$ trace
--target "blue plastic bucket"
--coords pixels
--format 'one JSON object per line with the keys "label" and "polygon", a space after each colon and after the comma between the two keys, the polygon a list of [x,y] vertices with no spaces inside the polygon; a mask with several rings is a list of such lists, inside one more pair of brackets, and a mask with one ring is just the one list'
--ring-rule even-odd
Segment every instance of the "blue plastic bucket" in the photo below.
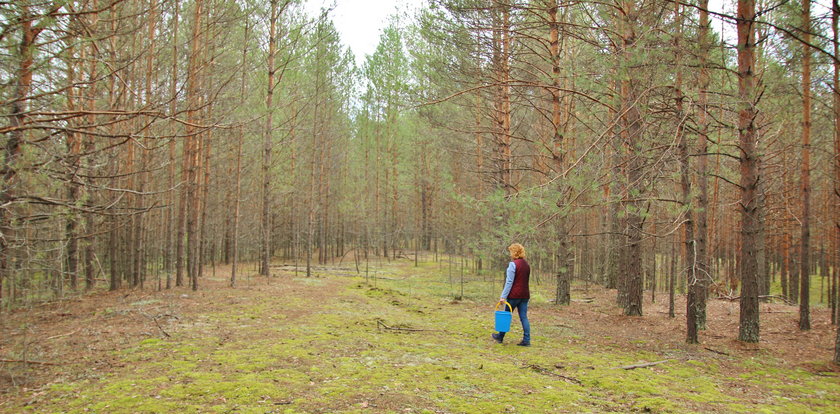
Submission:
{"label": "blue plastic bucket", "polygon": [[499,332],[509,332],[511,324],[512,318],[512,308],[510,304],[505,301],[506,308],[510,308],[510,311],[505,310],[499,311],[498,308],[500,303],[496,305],[495,318],[495,330]]}

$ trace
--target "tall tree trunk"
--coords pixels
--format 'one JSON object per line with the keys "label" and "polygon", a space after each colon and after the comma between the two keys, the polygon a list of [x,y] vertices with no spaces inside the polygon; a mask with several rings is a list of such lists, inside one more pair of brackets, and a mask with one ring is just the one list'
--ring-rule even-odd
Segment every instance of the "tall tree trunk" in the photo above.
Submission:
{"label": "tall tree trunk", "polygon": [[[139,281],[135,265],[138,255],[139,257],[136,234],[139,229],[137,222],[139,217],[137,211],[139,194],[128,192],[125,197],[127,209],[132,212],[128,219],[128,226],[126,229],[125,249],[122,253],[125,258],[127,265],[127,272],[128,282],[130,287],[136,287]],[[132,191],[137,191],[136,182],[136,176],[139,169],[135,164],[135,149],[136,145],[133,139],[129,139],[125,145],[126,188]]]}
{"label": "tall tree trunk", "polygon": [[2,292],[2,281],[7,280],[9,284],[14,284],[13,269],[16,265],[15,260],[15,242],[16,233],[13,227],[10,203],[14,201],[18,183],[17,170],[23,142],[23,127],[26,117],[28,97],[33,79],[33,68],[34,59],[33,54],[36,38],[43,29],[34,23],[34,16],[30,13],[29,6],[25,4],[20,6],[20,22],[21,36],[18,48],[19,60],[13,80],[13,93],[9,100],[10,104],[8,109],[9,129],[4,149],[2,169],[2,183],[0,183],[0,214],[0,231],[3,235],[0,239],[0,292]]}
{"label": "tall tree trunk", "polygon": [[676,62],[675,95],[678,152],[680,167],[682,201],[685,217],[683,224],[685,243],[683,254],[686,276],[687,293],[686,304],[686,342],[694,344],[699,342],[698,335],[697,312],[698,292],[701,286],[697,268],[696,243],[694,231],[694,207],[691,201],[691,179],[689,150],[684,123],[685,114],[683,105],[684,97],[682,89],[682,77],[680,41],[682,36],[683,22],[680,3],[674,2],[674,14],[676,25],[676,33],[674,39],[675,58]]}
{"label": "tall tree trunk", "polygon": [[[121,237],[126,226],[121,217],[113,216],[110,223],[112,230],[110,235],[109,252],[110,268],[111,270],[109,288],[112,292],[120,288],[125,271],[124,260],[124,255],[118,255],[118,250],[124,244],[125,238]],[[108,107],[126,106],[119,102],[120,91],[117,85],[118,72],[112,70],[108,75]],[[107,57],[116,62],[117,45],[116,36],[119,18],[111,18],[110,21]],[[118,177],[125,175],[124,166],[120,163],[111,168],[110,185],[115,188],[120,186]],[[119,124],[114,123],[111,127],[111,131],[115,136],[123,133]],[[117,17],[116,4],[110,4],[109,16]],[[111,148],[110,155],[115,158],[119,157],[118,148]]]}
{"label": "tall tree trunk", "polygon": [[[67,215],[65,226],[65,236],[67,240],[66,255],[66,272],[70,277],[70,283],[73,290],[78,289],[79,239],[78,231],[79,227],[79,214],[71,208]],[[81,150],[81,138],[76,132],[68,131],[66,137],[67,157],[66,161],[68,169],[66,187],[67,202],[75,206],[79,198],[79,186],[77,182]],[[68,55],[67,70],[67,81],[70,86],[66,91],[67,107],[68,111],[75,112],[78,108],[75,84],[76,80],[76,65],[73,46],[66,50]]]}
{"label": "tall tree trunk", "polygon": [[275,85],[275,64],[278,11],[278,0],[270,0],[271,8],[269,26],[268,80],[266,102],[267,112],[263,147],[262,182],[262,194],[261,235],[260,275],[269,276],[270,248],[270,235],[271,231],[269,219],[271,197],[270,192],[270,168],[272,152],[273,122],[273,97]]}
{"label": "tall tree trunk", "polygon": [[[191,152],[191,158],[189,167],[189,213],[187,219],[187,266],[191,289],[195,291],[198,287],[199,268],[201,259],[201,241],[199,232],[201,205],[200,198],[199,178],[201,169],[201,156],[204,146],[204,138],[200,132],[196,131],[194,146]],[[202,102],[200,98],[195,101],[200,107]]]}
{"label": "tall tree trunk", "polygon": [[495,100],[495,136],[497,151],[498,186],[503,189],[507,196],[514,192],[512,177],[511,129],[510,77],[510,49],[512,41],[511,36],[510,5],[506,0],[496,3],[497,9],[494,14],[495,22],[493,30],[493,40],[494,46],[493,55],[495,74],[497,86]]}
{"label": "tall tree trunk", "polygon": [[[201,43],[202,21],[204,0],[195,0],[194,6],[187,75],[187,102],[189,106],[187,113],[188,122],[186,128],[185,153],[186,181],[185,185],[186,199],[183,207],[187,216],[186,222],[187,244],[187,267],[192,289],[197,290],[197,252],[196,228],[197,210],[197,166],[200,153],[201,131],[196,127],[200,110],[200,103],[201,51],[204,47]],[[182,260],[179,253],[178,259]],[[183,252],[183,244],[180,248]]]}
{"label": "tall tree trunk", "polygon": [[[239,248],[238,244],[239,234],[239,227],[241,188],[241,170],[242,150],[244,135],[244,127],[240,126],[237,130],[236,148],[235,184],[234,203],[233,226],[231,240],[232,259],[230,285],[232,287],[236,287],[237,270],[239,255]],[[249,28],[250,19],[246,18],[245,27],[245,33],[242,54],[242,63],[240,83],[240,106],[244,106],[245,102],[245,98],[246,74],[245,67],[247,60],[247,55],[249,35]]]}
{"label": "tall tree trunk", "polygon": [[[96,273],[94,265],[96,236],[96,222],[94,213],[90,212],[85,212],[85,223],[86,237],[83,250],[84,256],[85,278],[85,289],[90,291],[95,285],[95,277]],[[96,142],[94,137],[88,137],[85,141],[83,149],[85,153],[90,154],[94,153],[96,148]],[[88,166],[88,172],[90,173],[92,169]],[[87,193],[88,197],[92,197],[92,194]],[[93,104],[91,103],[91,110]]]}
{"label": "tall tree trunk", "polygon": [[193,138],[192,136],[186,136],[183,141],[182,148],[181,188],[178,206],[176,248],[175,256],[176,262],[176,274],[175,285],[179,287],[184,285],[184,273],[186,261],[185,252],[186,217],[188,208],[189,192],[189,176],[191,155]]}
{"label": "tall tree trunk", "polygon": [[802,80],[802,156],[801,179],[802,212],[801,227],[800,266],[800,313],[799,326],[800,330],[810,330],[810,324],[810,274],[811,270],[809,253],[810,247],[810,194],[811,190],[810,179],[810,145],[811,123],[811,52],[810,48],[811,30],[810,16],[811,0],[802,0],[802,37],[803,41]]}
{"label": "tall tree trunk", "polygon": [[760,337],[758,287],[757,283],[758,271],[756,244],[759,209],[756,187],[759,179],[757,166],[756,135],[755,119],[757,111],[755,105],[755,0],[739,0],[737,10],[739,107],[739,140],[741,153],[740,162],[740,173],[741,247],[739,265],[741,281],[739,340],[746,342],[758,342]]}
{"label": "tall tree trunk", "polygon": [[[199,205],[200,205],[199,238],[198,271],[198,275],[203,275],[203,265],[206,260],[207,256],[213,257],[207,254],[208,249],[207,224],[208,200],[210,187],[212,147],[213,138],[212,131],[208,131],[204,139],[204,145],[201,166],[202,164],[202,173],[203,177],[200,177],[201,183],[199,187],[201,187]],[[208,111],[212,108],[212,104],[207,106]]]}
{"label": "tall tree trunk", "polygon": [[[166,221],[166,235],[164,261],[164,265],[166,276],[166,289],[170,289],[172,285],[173,257],[173,237],[175,217],[175,173],[176,151],[176,140],[174,137],[169,139],[168,148],[168,158],[169,162],[167,170],[168,187],[167,191],[168,201]],[[177,111],[177,89],[178,59],[173,58],[170,77],[169,106],[170,116],[174,116]],[[173,28],[172,51],[172,56],[178,56],[178,49],[179,7],[180,0],[174,0]],[[172,134],[173,136],[177,134],[178,127],[176,123],[173,123]],[[176,286],[181,286],[181,282],[176,282]],[[179,226],[179,233],[182,238],[183,235],[180,231],[180,224]]]}
{"label": "tall tree trunk", "polygon": [[[833,95],[834,127],[834,138],[835,142],[834,155],[834,197],[833,201],[835,246],[834,251],[834,267],[835,313],[840,307],[836,305],[838,299],[837,294],[840,290],[837,285],[840,280],[840,237],[840,64],[835,60],[833,64],[833,83],[834,91]],[[832,18],[833,38],[834,56],[840,56],[840,43],[838,43],[838,33],[840,17],[840,2],[837,0],[832,0]],[[837,334],[835,343],[834,364],[840,364],[840,322],[837,321],[835,314],[833,319],[837,325]]]}
{"label": "tall tree trunk", "polygon": [[556,294],[555,303],[558,305],[570,305],[570,286],[574,269],[574,252],[570,250],[570,246],[568,242],[567,229],[564,224],[560,224],[557,231],[560,238],[557,258],[559,265],[556,276]]}
{"label": "tall tree trunk", "polygon": [[792,195],[790,194],[787,170],[787,151],[783,150],[781,155],[782,159],[782,194],[784,201],[784,210],[782,217],[781,254],[782,252],[780,283],[783,296],[791,300],[795,300],[793,293],[795,289],[791,287],[792,275],[792,262],[791,258],[792,242],[791,232],[789,229],[789,225],[793,220],[790,213],[791,209],[788,202]]}
{"label": "tall tree trunk", "polygon": [[[556,0],[551,0],[546,3],[547,8],[550,62],[552,69],[551,79],[552,85],[550,92],[552,105],[551,110],[551,137],[546,141],[550,142],[552,164],[551,168],[557,175],[563,172],[566,152],[562,127],[562,111],[560,85],[561,68],[560,19]],[[558,258],[556,304],[568,305],[570,301],[570,286],[574,273],[574,247],[571,242],[569,234],[568,211],[563,211],[558,220],[557,235],[559,243]],[[556,191],[560,194],[565,194],[563,180],[558,180]],[[557,208],[564,209],[565,200],[559,199]]]}
{"label": "tall tree trunk", "polygon": [[[313,246],[315,234],[315,211],[319,203],[320,198],[316,201],[316,191],[321,187],[316,188],[316,165],[318,161],[316,153],[320,148],[319,144],[323,133],[321,129],[321,119],[319,115],[321,88],[320,71],[321,67],[320,63],[322,50],[319,44],[316,51],[316,69],[314,89],[314,98],[312,140],[309,181],[309,205],[307,219],[307,243],[306,266],[306,276],[311,278],[312,274],[311,267]],[[320,39],[322,27],[319,22],[316,32],[316,36]],[[378,209],[379,194],[377,185],[377,191],[376,204]],[[381,164],[377,162],[376,166],[377,172]],[[377,142],[377,155],[379,152],[379,147]],[[383,249],[386,246],[383,240]],[[377,161],[380,161],[379,156],[377,156]],[[383,224],[383,232],[386,225]]]}
{"label": "tall tree trunk", "polygon": [[708,0],[699,0],[699,22],[698,39],[700,66],[698,74],[698,110],[697,119],[698,145],[697,178],[699,189],[697,196],[697,206],[701,206],[696,213],[696,245],[697,281],[700,287],[696,291],[696,323],[698,329],[705,329],[706,319],[706,294],[708,285],[711,280],[707,254],[708,225],[707,218],[708,192],[707,162],[709,118],[708,109],[708,90],[710,81],[709,70],[710,37],[709,39],[710,22],[708,10]]}
{"label": "tall tree trunk", "polygon": [[622,2],[621,33],[621,56],[624,74],[620,83],[620,92],[622,100],[622,121],[624,140],[628,158],[625,171],[628,188],[625,193],[626,231],[627,245],[625,255],[626,260],[624,270],[627,274],[627,305],[624,310],[627,316],[641,316],[643,296],[643,262],[641,244],[643,237],[643,228],[642,204],[638,197],[641,191],[642,145],[643,126],[640,111],[638,107],[638,92],[631,73],[634,69],[630,67],[637,40],[633,24],[639,16],[634,0],[626,0]]}
{"label": "tall tree trunk", "polygon": [[[146,222],[148,218],[145,212],[142,212],[144,201],[141,195],[136,195],[135,200],[134,243],[136,252],[133,265],[135,278],[132,286],[143,286],[145,280],[147,247],[144,242],[147,232]],[[156,48],[156,28],[158,16],[156,0],[149,0],[148,35],[149,45],[148,49],[145,72],[145,90],[144,97],[146,107],[154,104],[152,86],[155,67],[154,62],[154,52]],[[140,151],[137,188],[140,193],[144,192],[146,184],[151,176],[147,171],[149,166],[150,148],[153,142],[148,138],[143,138],[138,150]],[[148,125],[143,131],[142,135],[148,135]]]}
{"label": "tall tree trunk", "polygon": [[[91,212],[85,212],[85,230],[87,234],[84,245],[85,289],[89,290],[94,287],[96,274],[94,266],[96,235],[96,215]],[[85,90],[85,108],[91,112],[86,118],[86,123],[88,127],[96,125],[96,117],[92,114],[96,109],[96,101],[98,97],[98,62],[94,59],[82,59],[89,61],[86,76],[89,85]],[[83,151],[87,154],[93,154],[96,149],[96,137],[91,136],[84,138]],[[90,32],[96,32],[99,20],[98,13],[91,13],[88,17],[87,27]],[[92,43],[82,50],[85,58],[97,53],[97,46]],[[87,175],[91,177],[95,175],[92,162],[88,161],[86,168]],[[86,197],[90,204],[94,204],[92,200],[93,192],[87,192],[81,196]],[[99,1],[93,0],[93,8],[99,10]],[[85,182],[94,183],[94,178],[87,178]]]}

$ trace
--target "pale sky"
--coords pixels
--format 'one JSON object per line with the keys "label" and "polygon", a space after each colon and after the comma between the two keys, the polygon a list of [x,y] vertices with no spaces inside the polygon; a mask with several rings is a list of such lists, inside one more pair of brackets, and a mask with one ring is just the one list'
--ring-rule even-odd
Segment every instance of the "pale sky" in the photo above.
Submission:
{"label": "pale sky", "polygon": [[[357,65],[361,66],[365,60],[366,55],[372,54],[377,46],[382,29],[388,24],[389,16],[399,13],[411,15],[424,4],[426,0],[306,0],[306,8],[312,16],[317,15],[322,7],[328,8],[333,7],[330,16],[341,36],[343,43],[351,48],[356,58]],[[735,11],[734,0],[710,0],[709,8],[713,11],[734,15]],[[723,26],[725,39],[730,43],[735,43],[735,25],[729,22]],[[720,19],[713,17],[713,28],[719,31],[722,27]],[[811,13],[817,13],[827,0],[817,0],[815,10]]]}
{"label": "pale sky", "polygon": [[361,66],[365,60],[365,56],[373,53],[378,43],[381,31],[388,23],[390,16],[396,13],[404,13],[408,12],[411,14],[423,4],[425,0],[307,0],[306,8],[312,15],[316,15],[322,7],[328,8],[335,5],[330,16],[341,36],[343,43],[350,47],[355,55],[357,64]]}

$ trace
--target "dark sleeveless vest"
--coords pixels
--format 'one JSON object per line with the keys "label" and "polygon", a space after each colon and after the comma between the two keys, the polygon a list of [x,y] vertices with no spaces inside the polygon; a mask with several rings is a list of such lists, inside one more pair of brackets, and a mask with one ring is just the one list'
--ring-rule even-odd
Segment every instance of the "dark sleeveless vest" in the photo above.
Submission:
{"label": "dark sleeveless vest", "polygon": [[530,268],[528,264],[525,260],[520,258],[513,261],[515,265],[515,274],[513,283],[510,291],[507,298],[514,299],[530,299],[529,284]]}

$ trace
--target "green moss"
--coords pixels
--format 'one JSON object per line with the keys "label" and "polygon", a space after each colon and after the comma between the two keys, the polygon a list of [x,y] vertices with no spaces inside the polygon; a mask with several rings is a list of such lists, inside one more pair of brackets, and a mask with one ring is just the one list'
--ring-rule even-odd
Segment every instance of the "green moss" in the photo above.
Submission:
{"label": "green moss", "polygon": [[672,412],[676,412],[681,407],[670,400],[671,399],[660,397],[645,397],[636,399],[632,408],[645,412],[663,413]]}
{"label": "green moss", "polygon": [[[464,299],[452,301],[455,291],[460,289],[457,274],[450,286],[447,268],[434,263],[413,264],[397,261],[387,267],[387,277],[366,285],[357,278],[287,279],[277,283],[333,289],[315,299],[302,296],[293,302],[258,291],[243,292],[256,298],[227,306],[217,313],[184,318],[178,334],[166,340],[149,337],[114,355],[127,366],[98,381],[52,384],[39,411],[156,412],[367,412],[361,401],[409,401],[415,412],[625,412],[629,411],[674,412],[831,412],[838,404],[840,386],[835,378],[816,377],[805,370],[785,368],[784,363],[764,354],[739,362],[742,376],[713,360],[684,361],[678,357],[642,350],[655,341],[635,340],[626,345],[600,345],[584,336],[577,342],[567,329],[551,326],[552,314],[541,308],[551,294],[546,285],[535,286],[534,313],[544,320],[535,325],[534,348],[512,346],[522,329],[516,324],[507,344],[497,345],[487,338],[492,329],[492,306],[485,303],[497,293],[498,283],[466,275]],[[733,383],[744,383],[765,393],[758,404],[728,390]],[[651,368],[623,370],[620,366],[669,358],[677,358]],[[419,332],[385,329],[381,324],[394,328],[425,329]],[[292,402],[279,407],[271,401]]]}
{"label": "green moss", "polygon": [[163,344],[163,341],[159,339],[155,338],[149,338],[140,342],[139,345],[142,347],[155,347],[159,345]]}
{"label": "green moss", "polygon": [[728,404],[727,406],[727,410],[734,413],[751,413],[756,412],[756,408],[754,407],[748,407],[743,404]]}
{"label": "green moss", "polygon": [[324,279],[314,278],[296,278],[291,280],[295,281],[294,282],[310,286],[323,286],[325,285],[325,281]]}
{"label": "green moss", "polygon": [[95,402],[79,411],[90,412],[129,413],[162,413],[169,412],[192,413],[197,413],[202,411],[200,407],[185,401],[173,402],[134,395],[132,396],[120,396],[107,399],[109,400]]}
{"label": "green moss", "polygon": [[201,377],[188,384],[176,384],[161,391],[160,395],[168,399],[180,401],[189,399],[195,402],[201,402],[205,405],[218,401],[224,401],[229,404],[251,405],[267,396],[285,396],[285,391],[278,386],[270,382],[251,381],[241,380],[237,378],[230,380],[208,377]]}
{"label": "green moss", "polygon": [[[172,347],[169,351],[175,354],[182,356],[189,356],[202,353],[205,351],[204,346],[196,344],[191,343],[187,343]],[[204,341],[210,342],[212,339],[207,337]]]}

